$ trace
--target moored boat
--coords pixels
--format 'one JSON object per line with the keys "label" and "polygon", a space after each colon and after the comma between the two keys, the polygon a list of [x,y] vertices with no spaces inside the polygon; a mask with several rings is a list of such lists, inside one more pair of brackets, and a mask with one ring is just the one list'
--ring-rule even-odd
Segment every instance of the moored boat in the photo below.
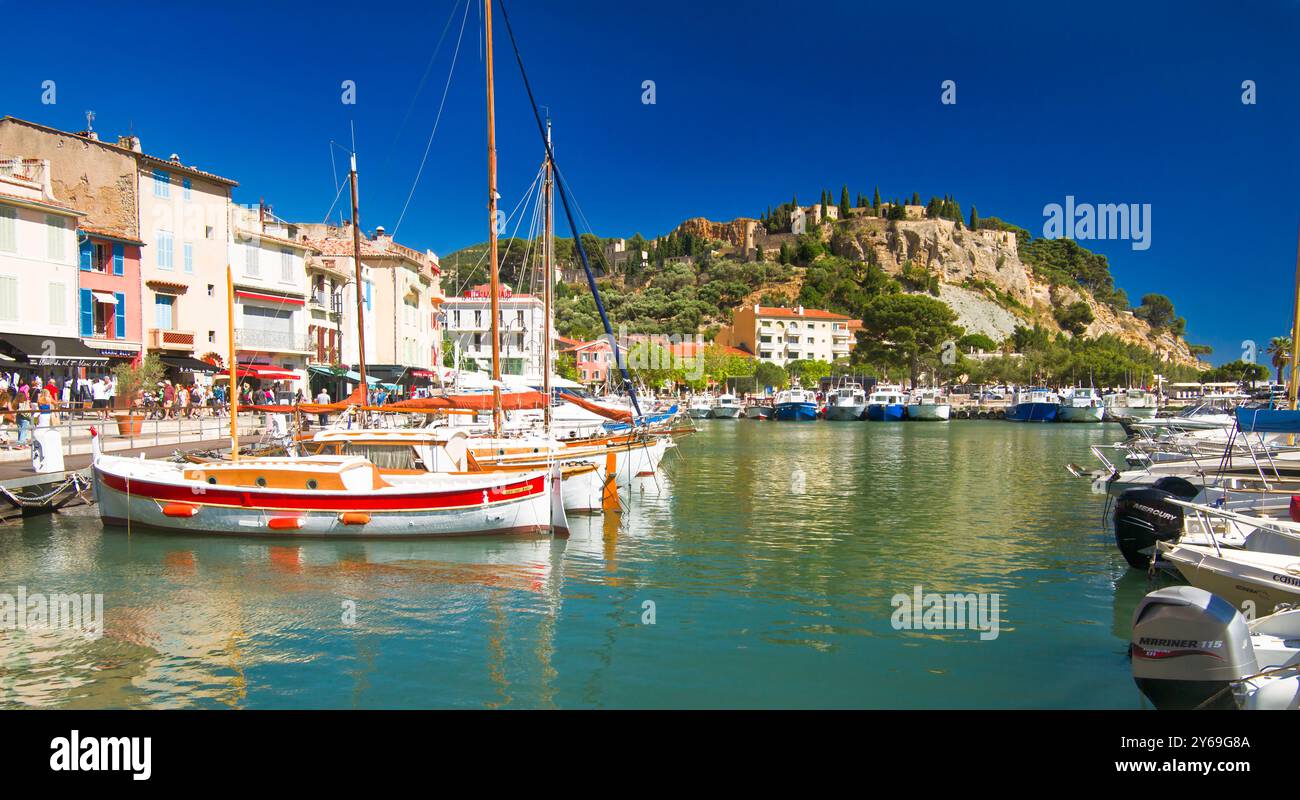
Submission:
{"label": "moored boat", "polygon": [[775,402],[775,419],[783,421],[808,421],[817,419],[818,411],[815,392],[799,388],[791,388],[778,393]]}
{"label": "moored boat", "polygon": [[1094,389],[1089,387],[1075,387],[1061,392],[1059,400],[1056,421],[1061,422],[1102,422],[1105,409],[1104,405]]}
{"label": "moored boat", "polygon": [[688,403],[687,410],[688,415],[694,419],[706,419],[712,416],[713,401],[707,395],[698,395],[691,398]]}
{"label": "moored boat", "polygon": [[744,415],[745,419],[764,420],[772,419],[774,408],[769,404],[755,402],[751,402],[744,407]]}
{"label": "moored boat", "polygon": [[882,385],[876,386],[867,403],[865,419],[872,421],[900,421],[905,418],[907,406],[907,399],[898,386]]}
{"label": "moored boat", "polygon": [[860,419],[866,408],[866,395],[860,384],[852,382],[845,382],[830,392],[825,411],[825,419],[837,421],[856,420]]}
{"label": "moored boat", "polygon": [[716,398],[711,407],[711,417],[719,419],[735,419],[742,413],[742,407],[735,395],[729,394],[722,394]]}
{"label": "moored boat", "polygon": [[938,389],[919,389],[913,391],[909,399],[907,410],[907,418],[911,420],[934,421],[948,421],[951,413],[951,406],[947,399]]}
{"label": "moored boat", "polygon": [[1158,398],[1154,393],[1139,389],[1130,389],[1104,394],[1102,400],[1105,409],[1103,421],[1111,421],[1119,419],[1150,419],[1155,417],[1158,409]]}
{"label": "moored boat", "polygon": [[1041,387],[1032,387],[1017,390],[1013,404],[1006,410],[1005,419],[1014,422],[1051,422],[1056,419],[1059,409],[1059,398],[1056,393]]}

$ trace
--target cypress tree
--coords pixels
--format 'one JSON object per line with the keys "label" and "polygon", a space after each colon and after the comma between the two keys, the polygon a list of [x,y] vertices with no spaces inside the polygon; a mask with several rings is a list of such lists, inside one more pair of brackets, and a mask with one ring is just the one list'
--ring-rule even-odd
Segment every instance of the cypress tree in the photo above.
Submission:
{"label": "cypress tree", "polygon": [[880,197],[878,187],[875,187],[872,205],[873,210],[878,212],[880,207]]}
{"label": "cypress tree", "polygon": [[975,206],[972,204],[969,226],[973,231],[978,228],[979,217]]}
{"label": "cypress tree", "polygon": [[849,210],[850,209],[848,188],[845,183],[842,187],[840,206],[839,210],[841,218],[847,219]]}

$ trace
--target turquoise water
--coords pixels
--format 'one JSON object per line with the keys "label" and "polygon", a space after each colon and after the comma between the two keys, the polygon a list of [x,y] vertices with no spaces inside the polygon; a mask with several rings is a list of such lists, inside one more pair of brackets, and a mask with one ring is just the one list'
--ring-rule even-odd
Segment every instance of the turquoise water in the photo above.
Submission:
{"label": "turquoise water", "polygon": [[[1103,500],[1062,468],[1067,461],[1089,464],[1088,445],[1120,438],[1118,426],[1021,425],[988,421],[937,423],[776,422],[702,421],[623,517],[579,518],[569,541],[490,539],[420,542],[269,542],[158,535],[102,528],[90,508],[0,527],[0,592],[103,592],[105,635],[95,640],[60,631],[0,631],[0,707],[400,708],[846,707],[857,708],[1132,708],[1141,705],[1126,659],[1128,615],[1146,588],[1145,576],[1129,573],[1100,523]],[[919,584],[928,592],[999,593],[1000,634],[986,642],[973,630],[894,630],[890,598]]]}

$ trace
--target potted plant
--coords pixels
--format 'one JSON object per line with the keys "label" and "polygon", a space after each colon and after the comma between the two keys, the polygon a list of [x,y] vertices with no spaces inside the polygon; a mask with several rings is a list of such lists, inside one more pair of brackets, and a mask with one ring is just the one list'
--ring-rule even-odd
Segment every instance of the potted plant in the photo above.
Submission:
{"label": "potted plant", "polygon": [[117,397],[120,404],[124,402],[126,411],[115,413],[119,435],[132,435],[140,435],[145,417],[133,407],[137,396],[144,388],[156,386],[163,376],[166,369],[156,354],[147,354],[136,364],[120,364],[114,367],[112,371],[117,385]]}

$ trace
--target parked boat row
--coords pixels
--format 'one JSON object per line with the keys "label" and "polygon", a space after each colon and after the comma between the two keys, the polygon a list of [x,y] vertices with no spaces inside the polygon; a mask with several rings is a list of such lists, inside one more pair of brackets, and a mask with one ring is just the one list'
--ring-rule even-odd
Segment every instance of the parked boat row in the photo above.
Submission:
{"label": "parked boat row", "polygon": [[1221,398],[1209,398],[1178,417],[1161,420],[1161,425],[1134,424],[1129,440],[1108,448],[1092,448],[1105,469],[1090,476],[1096,486],[1104,484],[1114,508],[1111,520],[1116,546],[1130,567],[1183,583],[1154,590],[1142,599],[1134,613],[1131,640],[1132,674],[1139,689],[1157,708],[1300,708],[1300,603],[1300,447],[1300,412],[1237,402],[1229,416]]}

